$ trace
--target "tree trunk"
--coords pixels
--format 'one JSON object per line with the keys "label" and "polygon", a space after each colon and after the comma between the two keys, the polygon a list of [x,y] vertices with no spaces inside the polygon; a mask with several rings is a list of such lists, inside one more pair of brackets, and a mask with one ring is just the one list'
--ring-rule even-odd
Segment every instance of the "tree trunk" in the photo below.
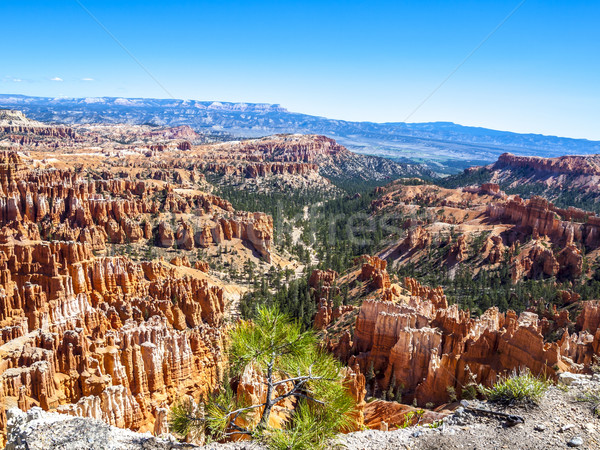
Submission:
{"label": "tree trunk", "polygon": [[265,406],[258,427],[259,429],[263,429],[267,427],[273,405],[272,401],[273,387],[273,371],[274,359],[268,364],[267,379],[267,391],[266,395]]}

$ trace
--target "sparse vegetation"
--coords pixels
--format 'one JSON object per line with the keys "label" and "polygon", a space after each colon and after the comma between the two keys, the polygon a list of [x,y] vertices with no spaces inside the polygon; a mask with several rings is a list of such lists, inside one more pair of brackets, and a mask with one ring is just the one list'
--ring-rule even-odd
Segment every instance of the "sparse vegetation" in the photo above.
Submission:
{"label": "sparse vegetation", "polygon": [[410,411],[406,413],[404,417],[404,422],[397,428],[405,428],[416,425],[420,423],[425,412],[423,409],[417,409],[419,410]]}
{"label": "sparse vegetation", "polygon": [[456,390],[454,387],[455,386],[447,386],[446,389],[448,396],[449,403],[450,402],[455,402],[459,399],[457,399]]}
{"label": "sparse vegetation", "polygon": [[600,418],[600,389],[596,388],[597,389],[590,389],[578,395],[576,398],[577,401],[580,402],[588,403],[592,405],[592,411],[596,417]]}
{"label": "sparse vegetation", "polygon": [[528,404],[537,403],[548,388],[550,384],[545,378],[536,376],[531,373],[529,369],[522,369],[518,371],[514,371],[509,375],[500,379],[490,388],[480,387],[480,391],[489,401],[504,404]]}

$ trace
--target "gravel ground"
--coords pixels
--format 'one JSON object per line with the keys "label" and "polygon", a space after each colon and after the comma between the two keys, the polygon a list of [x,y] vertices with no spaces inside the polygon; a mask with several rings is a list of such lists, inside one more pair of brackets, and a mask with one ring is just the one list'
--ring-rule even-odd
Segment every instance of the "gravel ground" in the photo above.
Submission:
{"label": "gravel ground", "polygon": [[422,427],[386,432],[370,431],[353,433],[340,438],[341,448],[356,450],[419,449],[464,449],[477,450],[520,449],[529,450],[570,448],[591,449],[600,449],[600,419],[593,412],[595,404],[588,402],[580,402],[576,399],[586,392],[593,391],[600,393],[600,379],[592,381],[589,377],[579,376],[571,386],[550,387],[537,406],[519,407],[500,409],[484,402],[469,402],[470,406],[496,410],[524,417],[524,423],[507,427],[505,421],[461,408],[438,428],[434,429]]}

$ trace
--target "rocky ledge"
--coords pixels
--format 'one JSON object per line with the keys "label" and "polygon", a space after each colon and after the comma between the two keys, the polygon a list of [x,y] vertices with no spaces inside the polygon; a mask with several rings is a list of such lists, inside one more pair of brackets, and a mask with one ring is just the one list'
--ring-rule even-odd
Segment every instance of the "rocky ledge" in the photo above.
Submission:
{"label": "rocky ledge", "polygon": [[197,448],[197,446],[177,442],[173,437],[168,435],[163,438],[155,437],[148,433],[143,434],[111,426],[101,421],[87,418],[76,418],[68,415],[46,412],[38,407],[33,407],[26,413],[17,408],[13,408],[7,411],[8,425],[8,437],[7,450],[67,449],[71,450],[108,449],[121,449],[125,450],[142,449],[155,450],[186,449]]}
{"label": "rocky ledge", "polygon": [[263,446],[246,441],[222,444],[214,443],[203,446],[178,442],[172,435],[168,434],[157,437],[153,436],[149,433],[140,433],[108,425],[101,421],[89,418],[74,417],[62,414],[47,412],[38,407],[33,407],[26,413],[17,408],[13,408],[7,411],[9,432],[7,445],[4,450],[190,450],[194,449],[203,450],[266,450]]}
{"label": "rocky ledge", "polygon": [[[488,449],[535,449],[578,448],[587,449],[600,448],[600,417],[596,411],[595,395],[600,395],[600,376],[564,373],[557,384],[548,389],[538,404],[525,407],[514,406],[500,409],[497,405],[478,400],[463,402],[455,409],[454,413],[435,423],[386,431],[374,430],[360,431],[339,436],[329,447],[339,450],[436,449],[460,449],[465,448]],[[35,407],[25,413],[17,408],[8,410],[8,450],[67,449],[136,449],[266,450],[261,445],[248,442],[234,442],[226,444],[210,444],[203,447],[177,442],[170,434],[158,437],[113,427],[100,421],[47,412]],[[522,421],[511,421],[493,414],[484,414],[483,410],[521,417]]]}
{"label": "rocky ledge", "polygon": [[[600,417],[597,412],[595,400],[600,393],[600,377],[567,373],[563,373],[558,384],[549,388],[537,405],[529,405],[525,407],[511,407],[499,409],[497,405],[481,401],[462,402],[466,407],[460,406],[452,414],[436,424],[385,431],[371,430],[352,433],[340,437],[339,442],[340,448],[349,450],[426,449],[514,449],[531,450],[569,448],[594,449],[600,448]],[[493,414],[485,414],[473,409],[497,412],[520,417],[524,422],[515,423]]]}

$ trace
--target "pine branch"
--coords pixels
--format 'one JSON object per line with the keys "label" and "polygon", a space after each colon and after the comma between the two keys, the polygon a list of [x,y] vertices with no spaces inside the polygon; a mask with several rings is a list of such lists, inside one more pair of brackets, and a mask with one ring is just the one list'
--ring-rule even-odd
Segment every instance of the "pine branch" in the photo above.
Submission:
{"label": "pine branch", "polygon": [[321,377],[306,375],[308,376],[300,376],[286,379],[273,383],[273,386],[277,386],[290,382],[300,382],[304,383],[308,381],[338,381],[335,379]]}

